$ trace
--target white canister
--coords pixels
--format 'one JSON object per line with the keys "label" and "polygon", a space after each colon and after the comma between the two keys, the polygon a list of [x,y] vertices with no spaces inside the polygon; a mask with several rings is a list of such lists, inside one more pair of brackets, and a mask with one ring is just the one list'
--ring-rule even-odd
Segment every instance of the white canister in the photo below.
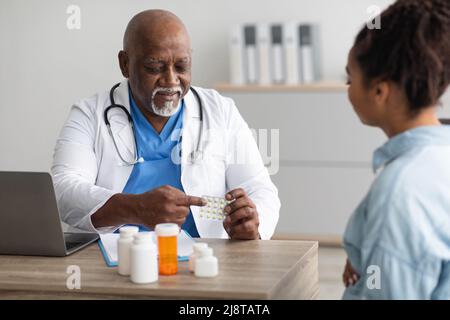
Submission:
{"label": "white canister", "polygon": [[133,236],[139,232],[139,228],[135,226],[125,226],[119,229],[120,233],[120,237],[118,240],[118,270],[119,274],[127,276],[130,275],[130,247],[133,240]]}
{"label": "white canister", "polygon": [[140,232],[142,233],[135,234],[133,242],[131,246],[131,281],[138,284],[143,284],[155,282],[158,280],[158,270],[157,249],[152,239],[151,233],[147,232]]}
{"label": "white canister", "polygon": [[213,249],[208,247],[209,248],[204,248],[199,250],[199,254],[195,260],[195,277],[214,277],[218,275],[218,259],[213,256]]}
{"label": "white canister", "polygon": [[196,258],[199,254],[199,252],[200,250],[208,247],[208,245],[209,244],[205,243],[198,242],[193,245],[193,251],[191,255],[189,257],[188,268],[190,272],[194,272],[195,270],[195,262]]}

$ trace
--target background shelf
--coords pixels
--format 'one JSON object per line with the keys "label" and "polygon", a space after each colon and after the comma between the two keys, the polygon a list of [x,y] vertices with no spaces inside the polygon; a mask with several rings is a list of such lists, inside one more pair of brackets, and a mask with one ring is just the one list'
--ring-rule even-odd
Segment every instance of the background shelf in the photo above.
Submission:
{"label": "background shelf", "polygon": [[346,83],[334,82],[319,82],[317,83],[306,84],[290,85],[286,85],[282,84],[278,85],[237,85],[226,83],[221,83],[215,86],[215,89],[221,92],[257,92],[270,92],[274,93],[279,92],[342,92],[348,89]]}

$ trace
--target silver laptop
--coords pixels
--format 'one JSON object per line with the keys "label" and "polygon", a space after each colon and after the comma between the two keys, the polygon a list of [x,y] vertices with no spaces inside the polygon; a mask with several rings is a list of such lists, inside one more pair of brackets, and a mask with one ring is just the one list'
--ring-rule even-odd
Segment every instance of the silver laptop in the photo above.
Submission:
{"label": "silver laptop", "polygon": [[60,256],[66,256],[84,247],[98,239],[98,234],[85,232],[63,232],[62,226],[57,206],[52,180],[50,174],[46,173],[22,172],[0,172],[0,254],[17,255]]}

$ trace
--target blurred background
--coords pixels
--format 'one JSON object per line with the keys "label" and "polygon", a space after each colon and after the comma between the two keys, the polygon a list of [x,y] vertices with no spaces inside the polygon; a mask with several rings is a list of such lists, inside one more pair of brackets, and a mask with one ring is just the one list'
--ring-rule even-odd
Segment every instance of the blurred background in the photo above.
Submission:
{"label": "blurred background", "polygon": [[[345,83],[345,69],[348,52],[357,33],[370,17],[367,9],[374,4],[384,10],[393,0],[168,0],[155,1],[129,0],[125,1],[111,0],[1,0],[0,5],[0,170],[37,171],[49,171],[56,139],[73,103],[94,93],[107,90],[122,79],[116,54],[122,47],[123,32],[131,17],[142,10],[157,8],[170,10],[183,20],[191,36],[193,51],[193,85],[214,88],[235,100],[238,108],[252,129],[279,129],[279,171],[271,176],[279,189],[282,206],[275,239],[317,239],[324,245],[339,246],[346,223],[353,210],[365,194],[373,178],[371,159],[373,150],[386,140],[381,131],[361,125],[348,102]],[[317,48],[314,54],[321,71],[319,76],[310,84],[270,85],[260,86],[232,82],[232,67],[230,34],[235,26],[282,23],[290,21],[318,26]],[[72,4],[79,8],[80,28],[71,29],[66,25],[73,12],[66,11]],[[448,106],[450,101],[448,94],[443,100],[442,116],[449,115]],[[341,261],[343,257],[342,252],[333,251],[323,261],[334,255]],[[331,270],[333,280],[339,276],[340,266]]]}

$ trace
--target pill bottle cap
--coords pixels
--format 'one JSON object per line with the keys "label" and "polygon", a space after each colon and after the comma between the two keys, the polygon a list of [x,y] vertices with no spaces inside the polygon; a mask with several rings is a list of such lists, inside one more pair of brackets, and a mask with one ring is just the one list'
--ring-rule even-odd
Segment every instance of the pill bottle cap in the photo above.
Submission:
{"label": "pill bottle cap", "polygon": [[173,236],[177,236],[179,233],[179,227],[177,224],[173,223],[164,223],[160,224],[157,224],[155,228],[155,231],[158,236],[166,237]]}
{"label": "pill bottle cap", "polygon": [[124,226],[119,229],[120,235],[120,237],[131,237],[135,234],[139,232],[139,228],[135,226]]}
{"label": "pill bottle cap", "polygon": [[205,247],[207,248],[201,248],[198,252],[200,257],[206,257],[213,256],[213,249],[209,247]]}
{"label": "pill bottle cap", "polygon": [[154,244],[152,240],[152,236],[150,232],[141,232],[134,234],[134,243],[139,244],[149,244],[154,245]]}
{"label": "pill bottle cap", "polygon": [[209,247],[207,243],[203,243],[199,242],[193,245],[193,249],[194,253],[198,254],[201,249]]}

